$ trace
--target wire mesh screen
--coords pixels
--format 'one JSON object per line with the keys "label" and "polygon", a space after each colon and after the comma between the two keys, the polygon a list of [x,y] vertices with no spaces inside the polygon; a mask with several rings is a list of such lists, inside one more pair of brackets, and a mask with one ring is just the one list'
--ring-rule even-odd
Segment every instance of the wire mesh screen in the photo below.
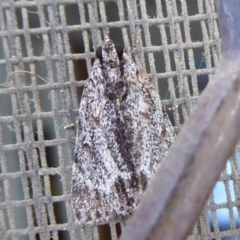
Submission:
{"label": "wire mesh screen", "polygon": [[[213,0],[147,0],[128,1],[120,0],[22,0],[16,1],[1,0],[0,6],[0,120],[0,239],[109,239],[97,227],[90,229],[81,229],[75,222],[70,204],[71,194],[71,166],[75,136],[75,129],[65,130],[65,126],[76,121],[82,88],[91,68],[95,49],[107,35],[115,42],[132,49],[131,53],[138,66],[146,71],[158,90],[163,103],[177,132],[193,109],[199,95],[208,82],[208,76],[214,72],[214,68],[220,57],[220,39],[217,24],[217,16]],[[189,239],[239,239],[239,188],[238,151],[228,162],[227,166],[208,201],[206,208],[196,225]],[[109,238],[117,239],[122,224],[109,226]]]}

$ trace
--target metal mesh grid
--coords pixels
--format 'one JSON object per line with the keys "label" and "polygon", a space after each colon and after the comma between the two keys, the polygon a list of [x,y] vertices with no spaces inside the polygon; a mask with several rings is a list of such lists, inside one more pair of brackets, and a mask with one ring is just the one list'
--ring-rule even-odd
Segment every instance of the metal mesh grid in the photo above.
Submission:
{"label": "metal mesh grid", "polygon": [[[64,131],[64,126],[75,121],[77,114],[79,98],[81,94],[81,88],[91,68],[94,51],[108,32],[113,40],[127,47],[136,46],[132,54],[138,65],[145,69],[157,88],[177,132],[187,118],[205,85],[220,57],[220,40],[217,25],[217,17],[213,0],[163,0],[139,1],[57,0],[16,1],[1,0],[0,5],[0,74],[0,188],[0,233],[1,239],[98,239],[99,229],[81,229],[75,224],[70,203],[71,167],[75,130]],[[238,150],[229,162],[214,190],[221,188],[222,199],[214,192],[196,226],[190,239],[238,239],[239,232],[239,189]],[[114,225],[110,226],[112,239],[117,239],[117,231]],[[220,216],[222,212],[227,226],[222,225]],[[139,27],[141,29],[140,42],[136,44]]]}

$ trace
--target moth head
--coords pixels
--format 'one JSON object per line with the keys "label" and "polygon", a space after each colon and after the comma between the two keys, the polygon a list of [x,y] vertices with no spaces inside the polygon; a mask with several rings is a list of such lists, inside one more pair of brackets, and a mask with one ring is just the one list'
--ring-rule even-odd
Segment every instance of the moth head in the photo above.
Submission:
{"label": "moth head", "polygon": [[105,64],[110,66],[111,67],[116,67],[123,59],[124,48],[117,44],[114,44],[113,41],[107,38],[103,44],[103,45],[98,47],[96,51],[96,57],[99,59],[101,64]]}

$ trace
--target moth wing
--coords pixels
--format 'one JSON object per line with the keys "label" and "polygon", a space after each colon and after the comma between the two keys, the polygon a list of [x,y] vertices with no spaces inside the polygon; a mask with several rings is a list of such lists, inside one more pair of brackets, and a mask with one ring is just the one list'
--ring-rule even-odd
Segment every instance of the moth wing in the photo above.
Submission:
{"label": "moth wing", "polygon": [[[134,195],[134,191],[138,192],[138,196],[141,196],[143,192],[147,187],[152,176],[158,169],[161,161],[165,158],[171,145],[175,139],[175,134],[168,116],[164,113],[159,96],[147,76],[136,68],[131,74],[133,80],[122,103],[123,107],[123,118],[125,122],[128,139],[131,139],[131,158],[134,164],[134,180],[138,186],[137,188],[130,187],[135,185],[131,182],[127,185],[130,186],[129,195],[132,188],[132,195]],[[135,199],[137,205],[139,198]]]}
{"label": "moth wing", "polygon": [[[108,99],[103,96],[103,89],[101,76],[97,73],[99,68],[98,63],[95,63],[89,78],[86,82],[81,99],[79,111],[79,127],[76,139],[75,156],[75,160],[73,164],[72,177],[72,205],[76,215],[79,225],[87,225],[104,224],[117,217],[121,207],[119,203],[123,201],[116,192],[115,182],[119,175],[119,168],[118,163],[122,163],[122,160],[119,148],[119,143],[115,140],[118,133],[118,124],[117,107],[116,103]],[[123,217],[125,213],[123,208]]]}

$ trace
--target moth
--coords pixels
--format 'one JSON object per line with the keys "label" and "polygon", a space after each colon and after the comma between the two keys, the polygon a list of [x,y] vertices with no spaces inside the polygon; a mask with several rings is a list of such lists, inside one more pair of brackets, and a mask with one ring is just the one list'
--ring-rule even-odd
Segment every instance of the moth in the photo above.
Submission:
{"label": "moth", "polygon": [[78,223],[82,226],[91,226],[120,221],[131,215],[149,184],[150,179],[159,167],[161,162],[166,155],[175,138],[175,134],[170,121],[164,112],[158,94],[145,73],[139,69],[129,56],[127,50],[113,43],[108,37],[103,44],[96,51],[96,58],[84,88],[80,102],[78,128],[76,137],[75,154],[72,170],[72,196],[71,203]]}

